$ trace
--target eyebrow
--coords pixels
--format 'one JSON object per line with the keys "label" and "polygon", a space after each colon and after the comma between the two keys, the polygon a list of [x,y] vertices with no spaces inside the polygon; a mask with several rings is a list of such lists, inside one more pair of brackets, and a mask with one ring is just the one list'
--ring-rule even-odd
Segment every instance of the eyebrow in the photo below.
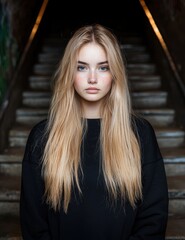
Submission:
{"label": "eyebrow", "polygon": [[[104,64],[108,64],[108,61],[102,61],[104,62],[99,62],[98,65]],[[86,65],[90,65],[87,63],[82,61],[78,61],[78,63]]]}

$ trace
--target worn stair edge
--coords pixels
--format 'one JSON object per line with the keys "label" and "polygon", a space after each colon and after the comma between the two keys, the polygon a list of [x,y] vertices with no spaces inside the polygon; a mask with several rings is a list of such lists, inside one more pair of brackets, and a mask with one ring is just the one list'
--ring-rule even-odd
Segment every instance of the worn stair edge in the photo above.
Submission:
{"label": "worn stair edge", "polygon": [[141,44],[128,44],[124,43],[126,44],[121,44],[120,47],[123,52],[125,52],[126,55],[126,52],[140,52],[144,53],[142,52],[147,52],[147,47],[145,45]]}

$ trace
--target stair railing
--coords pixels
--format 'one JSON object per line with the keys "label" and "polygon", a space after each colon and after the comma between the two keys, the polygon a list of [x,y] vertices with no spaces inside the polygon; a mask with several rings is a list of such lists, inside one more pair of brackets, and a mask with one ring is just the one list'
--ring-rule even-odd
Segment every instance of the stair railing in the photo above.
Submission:
{"label": "stair railing", "polygon": [[12,80],[8,88],[2,103],[0,111],[0,152],[5,148],[8,142],[8,132],[11,127],[14,120],[15,119],[16,109],[21,100],[21,96],[23,88],[25,84],[25,79],[27,78],[32,62],[32,60],[34,56],[34,51],[36,48],[38,42],[39,34],[38,34],[41,27],[41,24],[47,8],[49,0],[43,0],[43,2],[41,6],[30,34],[28,40],[26,44],[23,52],[17,66]]}
{"label": "stair railing", "polygon": [[184,97],[185,99],[185,85],[182,80],[180,76],[175,63],[173,59],[162,35],[159,30],[155,21],[150,11],[145,2],[145,0],[139,0],[141,6],[155,34],[164,52],[170,66],[177,82],[181,90]]}

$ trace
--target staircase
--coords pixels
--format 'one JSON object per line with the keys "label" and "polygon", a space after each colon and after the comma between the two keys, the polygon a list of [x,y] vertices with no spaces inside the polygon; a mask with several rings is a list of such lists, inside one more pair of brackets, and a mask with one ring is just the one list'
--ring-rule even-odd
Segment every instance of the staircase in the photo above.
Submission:
{"label": "staircase", "polygon": [[[122,50],[126,57],[126,62],[128,70],[128,75],[134,109],[139,115],[143,116],[150,121],[155,130],[158,141],[164,160],[168,183],[170,203],[169,204],[169,218],[166,236],[166,240],[181,240],[185,239],[185,132],[176,125],[176,110],[170,107],[169,100],[170,96],[164,87],[162,78],[143,39],[139,36],[125,36],[123,39]],[[4,239],[15,240],[21,239],[19,220],[19,207],[20,185],[21,163],[27,138],[32,126],[41,120],[46,118],[51,94],[50,87],[50,79],[56,68],[59,59],[62,54],[65,45],[60,39],[50,38],[45,39],[36,59],[28,80],[29,84],[27,89],[22,93],[22,105],[16,110],[16,120],[9,133],[9,145],[0,156],[0,240]]]}

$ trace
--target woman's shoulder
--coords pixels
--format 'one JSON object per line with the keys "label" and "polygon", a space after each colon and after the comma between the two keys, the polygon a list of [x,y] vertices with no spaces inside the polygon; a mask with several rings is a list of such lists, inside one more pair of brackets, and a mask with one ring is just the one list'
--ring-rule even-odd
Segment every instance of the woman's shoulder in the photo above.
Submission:
{"label": "woman's shoulder", "polygon": [[132,117],[132,124],[133,128],[137,135],[139,135],[139,137],[143,139],[144,138],[148,138],[150,136],[155,136],[155,132],[153,127],[149,121],[144,118],[140,116],[135,115],[133,116]]}
{"label": "woman's shoulder", "polygon": [[142,153],[142,158],[143,164],[146,164],[151,162],[155,162],[161,159],[162,159],[162,157],[158,143],[158,141],[156,135],[155,130],[149,121],[144,118],[140,117],[135,117],[134,116],[133,121],[134,130],[139,140],[140,145]]}
{"label": "woman's shoulder", "polygon": [[36,147],[43,145],[46,139],[47,127],[47,119],[45,119],[35,124],[30,131],[30,132],[28,136],[27,142],[27,146],[33,147],[38,146]]}
{"label": "woman's shoulder", "polygon": [[36,164],[38,164],[38,159],[41,159],[41,157],[43,153],[46,141],[47,125],[47,120],[45,119],[35,124],[30,131],[29,135],[28,136],[24,154],[23,163]]}
{"label": "woman's shoulder", "polygon": [[132,120],[133,129],[140,143],[142,148],[147,149],[145,148],[150,148],[150,146],[154,146],[158,145],[156,135],[155,130],[151,123],[146,119],[140,116],[134,116]]}
{"label": "woman's shoulder", "polygon": [[46,131],[47,123],[47,119],[43,119],[43,120],[35,124],[32,128],[30,132],[31,135],[35,135],[36,133],[36,135],[40,135],[44,133]]}
{"label": "woman's shoulder", "polygon": [[47,119],[45,119],[37,123],[32,127],[28,136],[28,140],[30,140],[39,139],[43,137],[43,135],[45,135],[47,127]]}

